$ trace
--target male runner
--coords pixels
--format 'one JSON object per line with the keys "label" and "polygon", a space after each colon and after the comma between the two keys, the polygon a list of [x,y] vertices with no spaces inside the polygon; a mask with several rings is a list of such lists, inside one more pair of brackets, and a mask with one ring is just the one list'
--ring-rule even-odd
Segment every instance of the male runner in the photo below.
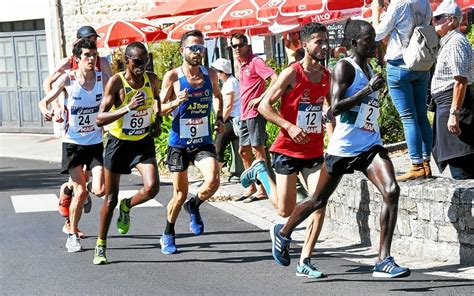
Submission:
{"label": "male runner", "polygon": [[[54,72],[47,76],[43,83],[43,88],[46,93],[52,90],[53,85],[61,75],[68,71],[78,69],[78,64],[74,55],[67,58],[62,59],[54,71]],[[68,233],[70,225],[69,216],[69,208],[72,198],[72,182],[70,178],[69,181],[62,184],[60,188],[59,199],[59,213],[67,219],[62,231]],[[106,85],[113,72],[107,59],[103,57],[97,57],[95,66],[97,71],[102,73],[102,80],[104,85]],[[92,26],[82,26],[77,31],[76,35],[77,39],[75,42],[76,43],[81,39],[87,39],[95,43],[99,35],[97,33]],[[61,118],[63,113],[60,109],[58,100],[51,103],[52,109],[51,108],[52,119],[46,118],[49,121],[53,119],[58,122],[61,122],[65,119]],[[87,213],[91,211],[92,201],[88,194],[84,206],[84,212]],[[90,192],[91,190],[90,186],[97,188],[97,184],[87,183]],[[81,231],[79,231],[79,236],[83,235]]]}
{"label": "male runner", "polygon": [[99,232],[93,262],[95,264],[103,264],[107,263],[106,253],[107,235],[113,213],[118,201],[120,178],[122,174],[130,174],[132,168],[136,168],[142,177],[143,185],[133,197],[122,199],[119,206],[119,217],[117,221],[118,233],[127,234],[130,224],[130,209],[155,197],[159,191],[159,178],[153,138],[161,133],[161,124],[158,81],[156,74],[144,71],[149,60],[147,51],[144,45],[138,42],[133,42],[126,47],[125,56],[126,70],[113,76],[107,85],[97,120],[99,126],[110,124],[104,159],[105,175],[105,199],[101,210]]}
{"label": "male runner", "polygon": [[[327,29],[324,25],[317,23],[308,23],[301,28],[300,36],[305,55],[303,59],[294,63],[281,72],[277,80],[259,105],[258,110],[265,118],[281,128],[270,150],[273,154],[273,164],[276,174],[276,185],[268,175],[263,161],[257,160],[241,176],[242,184],[246,187],[257,178],[263,185],[272,202],[277,206],[279,216],[288,217],[294,209],[296,204],[296,185],[299,172],[302,176],[304,184],[310,194],[314,193],[318,178],[318,173],[323,162],[324,137],[323,116],[323,103],[325,99],[329,102],[330,74],[320,63],[325,60],[328,48],[328,38]],[[323,275],[310,261],[312,251],[319,235],[324,219],[325,207],[316,211],[308,228],[304,246],[297,268],[296,275],[317,278]],[[280,100],[280,107],[278,112],[273,106]]]}
{"label": "male runner", "polygon": [[69,209],[70,227],[66,230],[69,232],[66,247],[69,252],[76,252],[81,250],[78,226],[88,189],[86,185],[89,175],[82,167],[86,166],[87,170],[92,170],[93,182],[93,191],[95,195],[100,196],[104,195],[102,129],[96,125],[96,119],[103,94],[103,84],[102,73],[95,70],[97,55],[96,44],[86,39],[82,39],[73,47],[73,53],[79,68],[68,73],[64,73],[60,76],[54,88],[40,101],[39,106],[46,119],[51,119],[53,115],[46,107],[64,90],[68,93],[61,107],[64,112],[64,133],[62,137],[62,173],[69,173],[74,193]]}
{"label": "male runner", "polygon": [[384,81],[380,75],[374,75],[368,63],[369,58],[374,58],[376,46],[374,29],[369,23],[359,20],[349,21],[346,27],[345,35],[346,41],[352,46],[352,57],[341,60],[337,63],[333,73],[332,83],[332,109],[337,118],[337,123],[333,134],[330,140],[325,159],[315,193],[308,199],[298,204],[285,225],[277,224],[271,228],[272,248],[273,257],[278,264],[285,266],[290,265],[289,247],[293,230],[313,212],[326,206],[328,199],[336,188],[344,174],[352,173],[356,170],[362,171],[366,176],[379,190],[383,197],[380,221],[380,246],[378,259],[375,265],[373,277],[395,277],[408,276],[410,272],[408,268],[398,266],[390,255],[391,243],[396,222],[398,209],[399,188],[395,179],[393,166],[386,149],[383,147],[377,123],[379,112],[377,96],[377,92],[383,85]]}
{"label": "male runner", "polygon": [[[168,205],[167,220],[166,226],[160,241],[162,254],[172,254],[177,252],[175,241],[175,223],[184,202],[184,210],[190,215],[190,229],[196,235],[203,234],[204,226],[199,209],[200,205],[214,194],[219,186],[219,167],[213,142],[210,116],[214,101],[214,109],[216,116],[216,127],[219,133],[223,133],[225,129],[222,113],[223,101],[218,85],[217,73],[212,69],[200,65],[205,51],[203,34],[196,29],[183,34],[180,44],[180,52],[183,57],[183,63],[181,67],[170,70],[164,76],[161,93],[164,114],[171,112],[173,120],[169,138],[167,157],[167,164],[172,175],[173,189],[173,196]],[[189,184],[187,171],[190,162],[193,162],[203,175],[204,181],[196,195],[186,202]]]}

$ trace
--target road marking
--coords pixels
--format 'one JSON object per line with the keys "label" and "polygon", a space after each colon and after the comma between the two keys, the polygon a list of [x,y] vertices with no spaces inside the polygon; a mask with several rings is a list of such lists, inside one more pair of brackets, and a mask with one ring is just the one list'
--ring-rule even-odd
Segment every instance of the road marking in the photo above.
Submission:
{"label": "road marking", "polygon": [[12,195],[11,197],[12,203],[16,213],[41,212],[54,211],[58,211],[58,197],[54,194],[37,194],[33,195]]}
{"label": "road marking", "polygon": [[[54,211],[58,211],[58,198],[56,194],[36,194],[32,195],[12,195],[11,199],[14,209],[16,213],[48,212]],[[152,199],[145,203],[135,207],[163,207],[163,205],[154,199]],[[137,190],[124,190],[119,192],[119,198],[128,198],[132,196],[137,193]],[[97,205],[102,203],[96,199],[98,198],[94,198],[93,203]]]}

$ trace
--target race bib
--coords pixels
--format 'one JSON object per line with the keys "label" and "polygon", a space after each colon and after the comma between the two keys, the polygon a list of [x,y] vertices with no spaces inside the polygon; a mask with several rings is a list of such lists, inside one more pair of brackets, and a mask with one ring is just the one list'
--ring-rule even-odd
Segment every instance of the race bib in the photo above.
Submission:
{"label": "race bib", "polygon": [[380,114],[379,105],[377,99],[372,98],[364,102],[360,106],[360,108],[356,119],[354,125],[359,128],[372,132],[378,132],[379,128],[377,122],[377,120]]}
{"label": "race bib", "polygon": [[151,115],[151,110],[147,109],[143,110],[133,110],[125,114],[123,118],[122,130],[123,134],[130,135],[140,135],[144,134],[149,131]]}
{"label": "race bib", "polygon": [[74,128],[77,133],[85,133],[92,132],[97,130],[96,119],[98,114],[99,106],[90,108],[78,107],[71,110],[70,126]]}
{"label": "race bib", "polygon": [[297,122],[297,126],[304,130],[307,133],[322,133],[322,105],[320,104],[301,103],[298,105]]}
{"label": "race bib", "polygon": [[207,117],[200,117],[198,118],[184,118],[180,119],[180,138],[188,139],[191,138],[196,138],[205,137],[209,135],[209,126]]}

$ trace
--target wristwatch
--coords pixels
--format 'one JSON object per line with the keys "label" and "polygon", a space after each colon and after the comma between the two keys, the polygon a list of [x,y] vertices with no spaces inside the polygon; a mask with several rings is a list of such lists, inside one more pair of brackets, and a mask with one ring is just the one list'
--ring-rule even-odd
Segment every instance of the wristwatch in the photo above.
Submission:
{"label": "wristwatch", "polygon": [[459,110],[452,108],[451,107],[449,114],[452,115],[459,115]]}

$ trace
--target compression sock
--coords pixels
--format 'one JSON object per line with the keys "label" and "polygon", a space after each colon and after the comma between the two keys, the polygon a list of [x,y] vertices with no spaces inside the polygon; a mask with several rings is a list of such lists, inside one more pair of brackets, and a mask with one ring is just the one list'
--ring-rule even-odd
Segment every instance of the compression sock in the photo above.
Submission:
{"label": "compression sock", "polygon": [[191,209],[198,209],[203,202],[201,199],[200,200],[197,194],[195,196],[190,199],[189,204]]}
{"label": "compression sock", "polygon": [[167,221],[166,226],[164,232],[164,234],[169,234],[174,235],[175,233],[175,223],[171,223]]}
{"label": "compression sock", "polygon": [[103,240],[99,238],[97,238],[96,245],[99,246],[106,246],[107,244],[107,240]]}
{"label": "compression sock", "polygon": [[269,179],[270,177],[267,170],[266,169],[264,170],[258,171],[257,174],[256,178],[260,181],[264,188],[267,194],[267,196],[271,196],[271,187]]}

